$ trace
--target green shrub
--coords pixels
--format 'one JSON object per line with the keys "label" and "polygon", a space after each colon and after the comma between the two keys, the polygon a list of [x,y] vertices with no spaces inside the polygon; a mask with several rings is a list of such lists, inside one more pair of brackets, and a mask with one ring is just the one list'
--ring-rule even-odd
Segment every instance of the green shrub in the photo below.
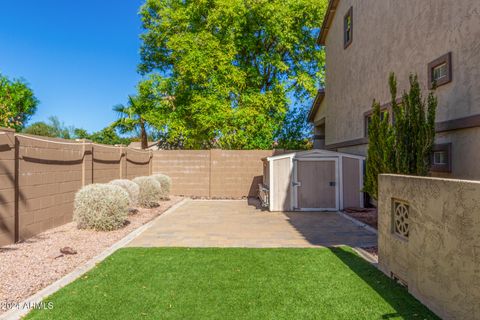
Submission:
{"label": "green shrub", "polygon": [[158,181],[160,183],[161,187],[161,198],[164,199],[168,199],[170,192],[171,188],[171,184],[172,182],[170,177],[166,175],[162,174],[156,174],[151,176]]}
{"label": "green shrub", "polygon": [[119,186],[125,190],[128,193],[130,201],[130,206],[133,207],[137,206],[140,189],[138,184],[130,180],[126,179],[117,179],[111,181],[110,184]]}
{"label": "green shrub", "polygon": [[430,157],[435,139],[435,117],[437,105],[437,99],[433,92],[429,92],[427,99],[423,98],[417,75],[409,75],[410,89],[404,92],[401,101],[397,102],[397,82],[395,76],[392,72],[389,79],[391,98],[391,106],[392,114],[382,113],[380,105],[374,101],[372,118],[368,128],[369,142],[366,166],[366,176],[364,182],[364,190],[374,199],[378,199],[378,175],[385,173],[425,176],[429,175],[430,165]]}
{"label": "green shrub", "polygon": [[151,177],[144,176],[142,177],[138,177],[133,179],[132,181],[138,184],[140,191],[138,199],[138,204],[143,207],[147,208],[151,208],[157,206],[158,206],[161,193],[161,186],[159,182],[155,179]]}
{"label": "green shrub", "polygon": [[79,229],[91,229],[104,231],[117,229],[123,225],[128,214],[129,206],[129,197],[127,192],[119,186],[107,184],[92,184],[84,187],[76,193],[74,203],[74,219]]}

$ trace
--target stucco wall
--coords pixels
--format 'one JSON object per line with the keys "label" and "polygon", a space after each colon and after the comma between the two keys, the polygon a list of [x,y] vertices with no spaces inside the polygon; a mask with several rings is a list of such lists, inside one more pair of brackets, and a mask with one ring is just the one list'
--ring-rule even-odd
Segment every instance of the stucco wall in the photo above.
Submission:
{"label": "stucco wall", "polygon": [[[480,319],[480,182],[422,177],[387,175],[380,175],[379,180],[379,215],[378,219],[379,233],[379,268],[390,277],[392,273],[407,283],[409,292],[444,319]],[[393,213],[392,204],[394,199],[406,202],[409,207],[409,239],[402,238],[393,232]]]}
{"label": "stucco wall", "polygon": [[[440,87],[436,91],[439,103],[437,113],[437,122],[456,119],[480,113],[480,44],[480,1],[476,0],[405,0],[401,1],[389,0],[340,0],[331,26],[326,39],[326,85],[324,102],[325,110],[319,111],[315,119],[326,116],[326,145],[363,138],[365,133],[364,113],[370,110],[373,98],[383,104],[390,102],[390,95],[387,81],[390,71],[396,72],[399,95],[409,87],[408,78],[410,73],[417,73],[423,90],[427,90],[427,64],[448,52],[452,52],[453,81]],[[345,50],[343,43],[343,16],[353,5],[353,42]],[[471,172],[470,178],[480,179],[480,166],[472,167],[465,163],[466,157],[462,155],[453,172],[454,177],[464,177],[464,172],[456,170],[466,166]],[[442,138],[449,139],[447,135],[452,133],[445,133]],[[475,145],[471,144],[469,149],[474,149]],[[366,150],[365,146],[356,150]]]}
{"label": "stucco wall", "polygon": [[[417,73],[423,89],[427,90],[427,67],[428,63],[448,52],[452,51],[453,78],[452,82],[438,88],[436,92],[439,102],[437,121],[444,121],[480,113],[480,44],[475,39],[480,39],[480,2],[476,0],[425,0],[421,1],[413,0],[396,1],[392,0],[341,0],[338,7],[326,40],[326,90],[325,98],[327,122],[327,144],[360,138],[364,135],[363,113],[371,108],[372,99],[376,98],[381,103],[389,102],[390,96],[387,82],[389,73],[393,70],[397,76],[399,93],[408,88],[408,77],[410,73]],[[353,5],[353,42],[346,50],[343,45],[343,15]],[[343,121],[333,121],[336,117]]]}
{"label": "stucco wall", "polygon": [[363,156],[367,156],[368,146],[367,144],[362,144],[364,145],[358,145],[349,147],[339,148],[336,150],[339,152]]}
{"label": "stucco wall", "polygon": [[436,138],[436,143],[451,143],[452,161],[452,174],[448,173],[433,173],[434,176],[449,177],[455,176],[453,177],[460,179],[469,179],[480,180],[480,129],[479,127],[473,128],[461,130],[457,130],[446,133],[437,133]]}

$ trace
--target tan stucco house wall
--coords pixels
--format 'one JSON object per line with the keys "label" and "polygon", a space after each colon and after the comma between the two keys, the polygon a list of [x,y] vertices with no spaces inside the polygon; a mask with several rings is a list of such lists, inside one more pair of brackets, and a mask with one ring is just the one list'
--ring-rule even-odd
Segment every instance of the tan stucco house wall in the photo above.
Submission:
{"label": "tan stucco house wall", "polygon": [[[463,178],[480,179],[480,151],[480,81],[480,0],[401,0],[332,0],[319,39],[326,51],[326,83],[320,105],[313,106],[309,119],[317,127],[323,125],[323,143],[315,143],[330,150],[365,155],[368,141],[365,131],[365,113],[370,110],[373,98],[385,105],[391,100],[387,81],[389,73],[393,71],[397,77],[399,95],[408,88],[409,73],[417,73],[424,93],[428,93],[428,64],[440,57],[450,53],[451,59],[452,81],[437,88],[436,93],[439,103],[437,111],[438,132],[437,143],[450,143],[450,172],[435,173],[435,175]],[[345,49],[344,40],[344,16],[352,8],[352,42]]]}

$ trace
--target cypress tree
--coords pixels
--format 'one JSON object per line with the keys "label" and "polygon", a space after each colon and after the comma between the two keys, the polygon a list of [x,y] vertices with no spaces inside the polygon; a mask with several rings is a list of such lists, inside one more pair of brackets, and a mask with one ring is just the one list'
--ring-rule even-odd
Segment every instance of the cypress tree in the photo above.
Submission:
{"label": "cypress tree", "polygon": [[388,115],[387,115],[381,111],[380,104],[374,100],[372,106],[373,110],[370,123],[368,125],[369,144],[366,167],[366,177],[364,185],[364,191],[371,195],[375,199],[377,199],[378,187],[378,174],[386,172],[391,172],[393,161],[393,139],[392,128],[389,123]]}
{"label": "cypress tree", "polygon": [[364,189],[372,198],[377,199],[378,195],[378,174],[387,173],[392,173],[423,176],[428,175],[430,167],[430,157],[435,137],[435,117],[437,100],[432,91],[429,93],[427,101],[423,100],[417,75],[409,75],[410,87],[409,92],[404,92],[400,103],[397,103],[397,84],[395,76],[392,72],[389,77],[389,84],[391,96],[392,120],[390,122],[387,115],[383,117],[378,103],[374,101],[372,118],[368,128],[369,136],[369,142]]}

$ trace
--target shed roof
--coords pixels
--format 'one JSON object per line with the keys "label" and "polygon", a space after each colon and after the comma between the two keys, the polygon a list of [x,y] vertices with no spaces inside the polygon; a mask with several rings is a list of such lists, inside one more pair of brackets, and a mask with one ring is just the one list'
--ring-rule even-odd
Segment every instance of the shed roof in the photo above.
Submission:
{"label": "shed roof", "polygon": [[305,158],[326,157],[348,157],[363,160],[366,158],[362,156],[345,153],[330,151],[322,149],[314,149],[312,150],[296,152],[267,157],[267,161],[280,159],[285,158]]}

